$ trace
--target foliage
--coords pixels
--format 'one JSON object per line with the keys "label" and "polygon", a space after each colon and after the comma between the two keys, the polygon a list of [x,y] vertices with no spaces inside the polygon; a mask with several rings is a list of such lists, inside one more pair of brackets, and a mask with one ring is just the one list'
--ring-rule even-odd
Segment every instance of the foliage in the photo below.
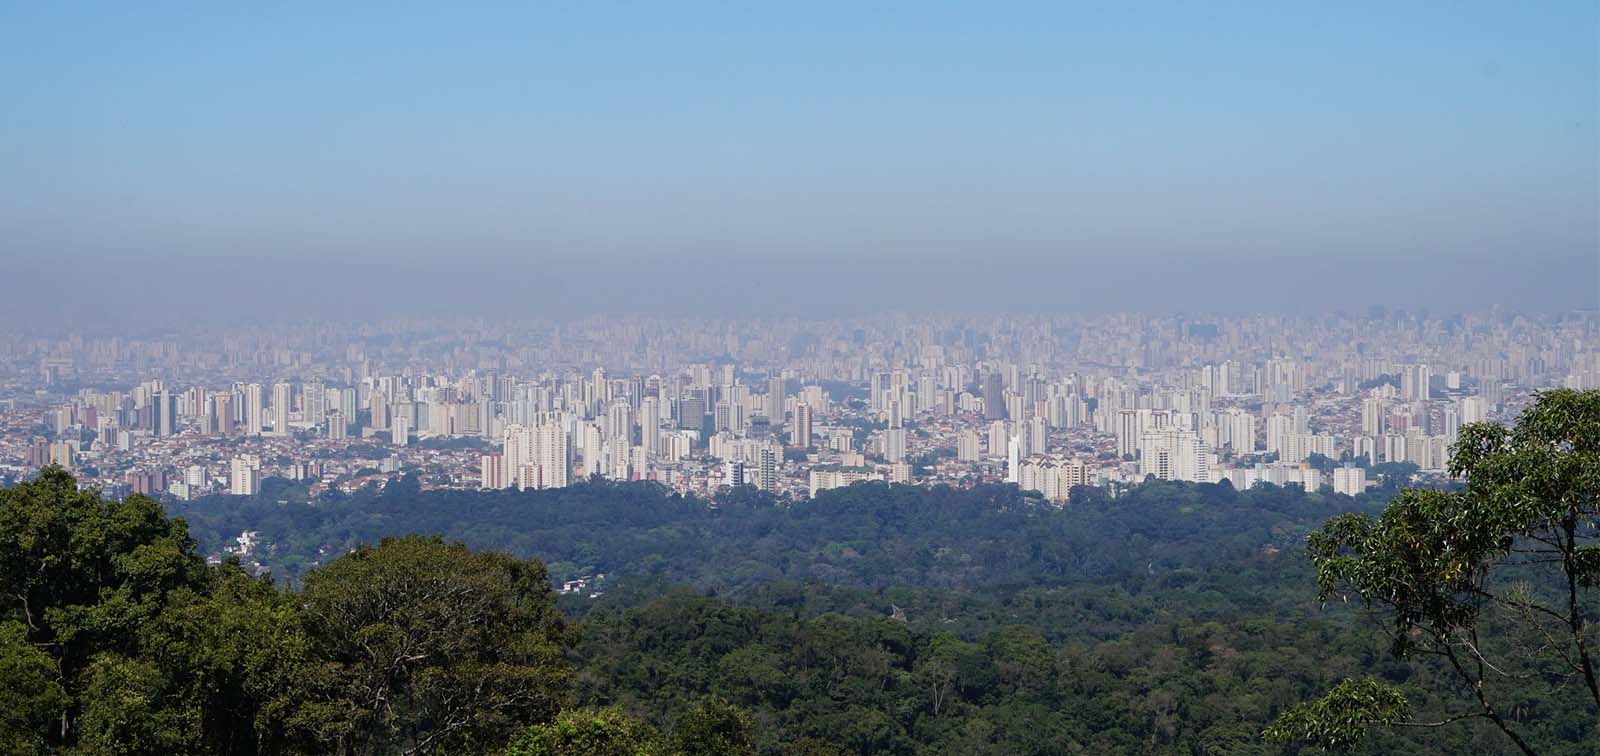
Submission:
{"label": "foliage", "polygon": [[[120,698],[134,710],[114,713],[112,703],[93,697],[117,679],[157,688],[185,709],[185,722],[198,718],[199,681],[168,674],[122,661],[147,647],[145,631],[167,612],[192,600],[207,585],[210,575],[203,560],[195,554],[182,520],[168,520],[157,501],[137,494],[117,502],[102,500],[95,491],[79,491],[73,476],[58,468],[47,468],[37,480],[0,491],[0,594],[7,616],[25,626],[27,643],[47,656],[67,705],[44,738],[50,747],[76,743],[80,717],[86,713],[86,696],[98,704],[87,711],[101,728],[116,718],[135,716],[141,703],[138,689]],[[155,732],[152,745],[198,742],[206,738],[203,721],[181,732]]]}
{"label": "foliage", "polygon": [[[423,492],[415,479],[314,505],[253,499],[198,503],[186,510],[204,543],[256,528],[284,550],[264,557],[275,568],[291,555],[313,565],[288,588],[249,574],[235,561],[206,567],[184,525],[141,496],[108,503],[57,472],[0,494],[1,666],[7,681],[0,747],[12,752],[288,754],[497,753],[761,754],[1264,754],[1280,752],[1260,734],[1280,713],[1284,737],[1340,736],[1320,743],[1367,753],[1500,753],[1510,744],[1491,721],[1470,711],[1460,726],[1368,729],[1368,724],[1446,724],[1461,716],[1459,679],[1444,656],[1375,654],[1375,633],[1342,612],[1326,612],[1301,589],[1322,567],[1292,554],[1315,524],[1347,511],[1377,511],[1376,500],[1285,488],[1151,482],[1120,494],[1078,488],[1065,508],[1027,499],[1013,486],[926,489],[864,484],[796,503],[745,490],[710,503],[644,484],[591,483],[548,492]],[[1496,707],[1534,749],[1568,755],[1592,751],[1594,716],[1575,699],[1582,677],[1551,663],[1534,679],[1493,683]],[[1437,546],[1417,519],[1445,513],[1493,481],[1481,471],[1463,492],[1407,492],[1390,507],[1422,544],[1400,555],[1402,572]],[[1501,654],[1517,647],[1497,639],[1512,617],[1495,601],[1477,605],[1447,580],[1406,600],[1470,608],[1484,648]],[[1498,567],[1543,607],[1566,588],[1511,552]],[[557,612],[550,577],[607,572],[602,597],[563,596],[582,630]],[[1345,518],[1352,539],[1376,534],[1384,518]],[[1588,551],[1571,552],[1581,594]],[[1320,704],[1295,704],[1332,687],[1339,695]],[[445,537],[383,537],[408,531],[445,533]],[[1571,680],[1563,696],[1546,685]]]}
{"label": "foliage", "polygon": [[596,709],[571,709],[561,712],[553,722],[531,726],[517,736],[506,750],[503,756],[650,756],[656,753],[656,742],[659,736],[651,725],[639,719],[628,716],[615,707]]}
{"label": "foliage", "polygon": [[1281,743],[1308,741],[1329,749],[1348,747],[1362,737],[1369,726],[1388,725],[1406,719],[1410,713],[1409,703],[1403,694],[1391,686],[1370,678],[1346,679],[1316,702],[1298,704],[1283,713],[1264,733],[1268,740]]}
{"label": "foliage", "polygon": [[256,531],[277,550],[256,556],[282,579],[297,580],[289,556],[307,565],[398,532],[440,533],[475,546],[543,559],[558,580],[593,574],[657,574],[671,582],[710,586],[738,595],[775,580],[818,580],[874,588],[896,585],[994,587],[1075,580],[1110,580],[1129,573],[1192,567],[1255,557],[1265,548],[1295,548],[1316,523],[1338,512],[1377,510],[1383,490],[1366,499],[1266,485],[1239,492],[1227,485],[1150,482],[1112,499],[1093,487],[1074,492],[1070,505],[1058,508],[1005,485],[922,488],[871,482],[824,492],[815,498],[785,505],[754,489],[733,490],[716,502],[681,496],[654,484],[590,480],[562,489],[503,491],[403,490],[398,481],[381,492],[299,506],[256,498],[220,497],[177,505],[205,544],[228,543],[242,530]]}
{"label": "foliage", "polygon": [[[1529,684],[1543,681],[1537,699],[1585,709],[1589,730],[1600,720],[1600,686],[1596,679],[1595,588],[1600,579],[1600,391],[1555,390],[1541,394],[1512,428],[1486,424],[1465,426],[1452,458],[1451,473],[1467,480],[1460,491],[1405,490],[1377,517],[1349,513],[1333,519],[1308,539],[1321,599],[1352,594],[1385,620],[1392,653],[1399,658],[1433,657],[1454,671],[1454,686],[1471,694],[1474,716],[1489,720],[1523,753],[1535,752],[1507,709],[1527,701]],[[1339,730],[1338,722],[1316,720],[1340,712],[1339,701],[1291,710],[1273,732]]]}
{"label": "foliage", "polygon": [[492,552],[471,553],[463,545],[409,535],[357,550],[308,575],[300,596],[314,653],[325,661],[317,700],[335,715],[326,731],[332,750],[356,749],[362,752],[454,753],[504,741],[517,723],[549,718],[560,708],[567,675],[560,658],[567,633],[553,602],[552,590],[542,565]]}
{"label": "foliage", "polygon": [[551,717],[565,699],[569,669],[561,654],[571,639],[541,564],[415,536],[365,548],[308,575],[304,592],[288,594],[241,571],[236,561],[207,567],[180,520],[168,518],[155,501],[139,495],[112,502],[79,488],[66,472],[50,468],[36,480],[0,493],[0,595],[6,598],[0,622],[0,670],[5,671],[0,746],[13,753],[65,750],[89,753],[432,753],[477,750],[502,744],[515,724]]}
{"label": "foliage", "polygon": [[52,659],[43,651],[28,643],[26,627],[19,622],[7,620],[0,624],[0,680],[7,682],[0,690],[0,752],[8,754],[44,753],[47,733],[55,719],[66,709],[69,699],[57,680]]}
{"label": "foliage", "polygon": [[743,711],[719,698],[708,698],[696,702],[680,718],[665,741],[664,751],[672,756],[755,756],[749,718]]}

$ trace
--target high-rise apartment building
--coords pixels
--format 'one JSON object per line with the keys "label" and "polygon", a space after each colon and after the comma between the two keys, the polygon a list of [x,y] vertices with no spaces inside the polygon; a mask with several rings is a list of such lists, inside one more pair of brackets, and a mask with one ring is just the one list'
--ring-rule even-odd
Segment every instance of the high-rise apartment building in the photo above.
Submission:
{"label": "high-rise apartment building", "polygon": [[812,444],[813,418],[810,404],[806,402],[797,402],[794,406],[793,416],[791,424],[791,445],[802,448],[809,448]]}
{"label": "high-rise apartment building", "polygon": [[273,433],[279,436],[285,436],[290,435],[289,420],[292,402],[292,384],[281,382],[274,384],[272,393]]}

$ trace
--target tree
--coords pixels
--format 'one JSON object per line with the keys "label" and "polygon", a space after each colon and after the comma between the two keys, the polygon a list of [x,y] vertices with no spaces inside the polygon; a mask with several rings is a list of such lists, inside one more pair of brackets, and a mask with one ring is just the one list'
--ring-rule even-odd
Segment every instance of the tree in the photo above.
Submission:
{"label": "tree", "polygon": [[1465,426],[1451,460],[1451,475],[1465,478],[1465,488],[1456,492],[1405,489],[1377,518],[1352,513],[1335,518],[1308,539],[1322,598],[1353,595],[1384,619],[1395,657],[1435,659],[1472,699],[1467,707],[1424,722],[1406,720],[1407,703],[1400,691],[1376,682],[1341,685],[1321,701],[1286,711],[1266,734],[1276,740],[1307,739],[1327,745],[1345,745],[1367,724],[1440,726],[1465,719],[1488,720],[1525,754],[1534,752],[1498,697],[1542,680],[1545,698],[1568,696],[1584,700],[1592,731],[1600,729],[1600,684],[1596,681],[1595,590],[1600,583],[1600,391],[1562,390],[1542,392],[1511,429],[1487,423]]}
{"label": "tree", "polygon": [[27,641],[27,628],[21,622],[9,621],[0,622],[0,679],[6,682],[0,689],[0,752],[8,754],[43,754],[46,750],[46,734],[67,706],[70,700],[57,679],[53,662],[50,656]]}
{"label": "tree", "polygon": [[664,751],[670,756],[753,756],[755,749],[749,716],[737,707],[719,698],[707,698],[696,702],[681,716],[666,740]]}
{"label": "tree", "polygon": [[617,707],[598,709],[572,709],[561,712],[553,722],[531,726],[518,735],[504,752],[504,756],[650,756],[658,752],[656,731],[646,722],[626,715]]}
{"label": "tree", "polygon": [[[102,500],[97,491],[80,491],[70,472],[51,466],[35,480],[0,492],[0,604],[6,617],[25,626],[27,642],[50,658],[56,684],[67,699],[45,740],[50,747],[70,747],[79,741],[78,720],[94,691],[115,692],[96,683],[115,673],[134,673],[124,660],[137,656],[160,617],[174,606],[191,600],[203,593],[211,576],[181,520],[168,519],[157,501],[138,494],[119,501]],[[162,706],[188,705],[168,699],[157,703]],[[148,682],[151,670],[139,669],[138,676]],[[145,745],[158,750],[166,741]]]}
{"label": "tree", "polygon": [[327,673],[313,702],[326,750],[362,753],[449,753],[486,750],[503,746],[516,723],[544,721],[555,715],[565,698],[570,674],[561,656],[571,637],[555,607],[544,565],[494,552],[475,553],[434,536],[385,539],[378,547],[363,547],[307,575],[301,596],[314,654],[325,661]]}
{"label": "tree", "polygon": [[1327,475],[1331,475],[1333,471],[1338,465],[1336,461],[1329,457],[1318,452],[1313,452],[1306,457],[1306,463],[1312,467]]}

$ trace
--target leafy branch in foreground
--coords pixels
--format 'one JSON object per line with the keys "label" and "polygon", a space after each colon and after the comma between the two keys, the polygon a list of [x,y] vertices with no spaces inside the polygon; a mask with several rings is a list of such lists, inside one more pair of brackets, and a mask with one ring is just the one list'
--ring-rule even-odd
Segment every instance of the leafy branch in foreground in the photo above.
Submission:
{"label": "leafy branch in foreground", "polygon": [[1284,743],[1308,741],[1326,748],[1340,748],[1349,746],[1361,738],[1369,727],[1377,725],[1392,725],[1410,716],[1410,704],[1404,695],[1394,688],[1370,678],[1357,678],[1343,681],[1316,702],[1298,704],[1285,711],[1263,734],[1271,742]]}
{"label": "leafy branch in foreground", "polygon": [[[1433,658],[1473,700],[1475,713],[1441,720],[1438,724],[1481,717],[1491,722],[1524,753],[1534,753],[1505,710],[1504,702],[1542,681],[1546,698],[1585,692],[1591,729],[1600,721],[1600,684],[1596,681],[1594,591],[1600,577],[1600,391],[1562,390],[1543,392],[1512,428],[1480,423],[1465,427],[1452,457],[1451,473],[1467,481],[1461,492],[1406,489],[1376,518],[1354,513],[1336,517],[1308,538],[1308,551],[1317,571],[1319,599],[1356,596],[1366,608],[1381,616],[1397,659]],[[1266,734],[1276,739],[1349,744],[1370,724],[1407,724],[1385,703],[1395,700],[1368,683],[1348,681],[1317,703],[1289,708]]]}

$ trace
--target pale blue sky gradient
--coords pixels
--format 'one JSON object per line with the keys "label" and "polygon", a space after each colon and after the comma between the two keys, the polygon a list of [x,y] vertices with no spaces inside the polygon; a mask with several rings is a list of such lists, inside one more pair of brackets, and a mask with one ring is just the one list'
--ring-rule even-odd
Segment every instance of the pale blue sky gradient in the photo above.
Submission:
{"label": "pale blue sky gradient", "polygon": [[[1600,280],[1600,14],[1595,3],[959,3],[576,3],[155,3],[7,3],[0,15],[0,263],[17,274],[70,267],[82,297],[103,297],[128,288],[180,286],[194,315],[230,305],[271,310],[285,300],[251,292],[278,286],[294,306],[345,295],[355,309],[468,309],[612,308],[607,299],[573,295],[599,279],[636,309],[804,310],[793,276],[823,305],[939,308],[981,295],[983,309],[1138,309],[1363,308],[1371,303],[1453,309],[1494,302],[1517,308],[1594,307]],[[40,289],[7,275],[0,313],[44,305]],[[561,293],[535,298],[518,293],[559,281]],[[354,275],[387,294],[340,287]]]}

